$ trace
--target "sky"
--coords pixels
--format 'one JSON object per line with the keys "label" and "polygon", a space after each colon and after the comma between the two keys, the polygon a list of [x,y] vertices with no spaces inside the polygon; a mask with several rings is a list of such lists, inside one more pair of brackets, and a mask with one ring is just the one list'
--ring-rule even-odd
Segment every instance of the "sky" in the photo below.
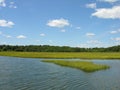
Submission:
{"label": "sky", "polygon": [[9,45],[48,45],[61,46],[82,47],[108,47],[116,45],[120,45],[120,0],[0,0],[0,45],[6,44]]}

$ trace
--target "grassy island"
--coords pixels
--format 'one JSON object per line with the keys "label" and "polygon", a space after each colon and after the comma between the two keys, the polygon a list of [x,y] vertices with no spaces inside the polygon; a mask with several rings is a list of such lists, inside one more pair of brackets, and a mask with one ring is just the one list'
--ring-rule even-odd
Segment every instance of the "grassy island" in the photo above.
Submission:
{"label": "grassy island", "polygon": [[79,69],[85,72],[95,72],[95,71],[108,69],[111,67],[109,66],[100,64],[96,64],[92,62],[89,62],[85,61],[87,62],[83,61],[72,61],[58,60],[42,60],[42,62],[54,63],[55,64],[62,66],[75,68]]}

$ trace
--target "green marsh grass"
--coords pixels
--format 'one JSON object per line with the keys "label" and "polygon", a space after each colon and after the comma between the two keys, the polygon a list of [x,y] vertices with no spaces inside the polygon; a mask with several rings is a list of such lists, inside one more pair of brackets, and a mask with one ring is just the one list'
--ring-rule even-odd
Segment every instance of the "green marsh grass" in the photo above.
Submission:
{"label": "green marsh grass", "polygon": [[54,58],[58,59],[67,58],[69,59],[74,58],[89,59],[120,59],[120,52],[0,52],[0,56],[9,56],[16,57],[31,58]]}
{"label": "green marsh grass", "polygon": [[62,66],[75,68],[79,69],[85,72],[95,72],[95,71],[108,69],[111,67],[107,65],[98,64],[94,64],[96,63],[85,61],[87,62],[83,61],[72,61],[58,60],[42,60],[42,62],[54,63],[55,64]]}

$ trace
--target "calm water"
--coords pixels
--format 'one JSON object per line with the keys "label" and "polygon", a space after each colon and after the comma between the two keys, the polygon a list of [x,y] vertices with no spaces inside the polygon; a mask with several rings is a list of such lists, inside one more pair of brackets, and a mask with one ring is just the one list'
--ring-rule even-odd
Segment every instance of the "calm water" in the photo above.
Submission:
{"label": "calm water", "polygon": [[41,62],[40,59],[21,58],[5,57],[0,57],[0,90],[120,90],[120,60],[98,60],[94,60],[95,63],[102,63],[110,65],[112,67],[108,70],[105,70],[92,73],[86,73],[79,70],[65,67],[62,67],[54,64]]}

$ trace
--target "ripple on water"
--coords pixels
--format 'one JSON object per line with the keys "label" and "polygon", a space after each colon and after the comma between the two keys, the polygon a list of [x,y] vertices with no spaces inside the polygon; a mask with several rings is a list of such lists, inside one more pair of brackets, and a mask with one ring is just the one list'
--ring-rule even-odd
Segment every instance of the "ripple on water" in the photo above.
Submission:
{"label": "ripple on water", "polygon": [[112,66],[113,67],[109,70],[105,71],[101,71],[93,73],[86,73],[82,71],[75,69],[64,67],[53,64],[40,62],[40,60],[38,59],[31,59],[4,57],[0,57],[0,90],[101,90],[102,87],[102,90],[120,90],[120,84],[119,86],[120,80],[119,81],[120,75],[120,70],[117,68],[120,68],[120,61],[115,62],[109,61],[111,62],[106,61],[102,62],[103,61],[98,61],[95,63],[104,63]]}

